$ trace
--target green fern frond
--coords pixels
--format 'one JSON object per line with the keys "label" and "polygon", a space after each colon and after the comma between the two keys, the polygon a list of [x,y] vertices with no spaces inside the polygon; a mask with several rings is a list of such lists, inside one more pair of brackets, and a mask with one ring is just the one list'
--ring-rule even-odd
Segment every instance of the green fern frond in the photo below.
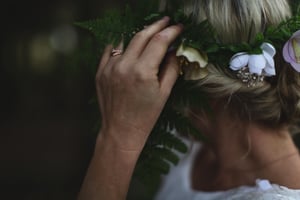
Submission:
{"label": "green fern frond", "polygon": [[108,44],[112,44],[117,45],[124,38],[126,42],[131,36],[132,38],[132,33],[137,26],[133,22],[137,21],[135,20],[131,20],[133,19],[132,10],[128,7],[122,12],[121,12],[117,10],[112,10],[104,14],[105,15],[101,18],[95,19],[82,22],[77,22],[74,24],[91,32],[95,37],[98,43],[103,45]]}
{"label": "green fern frond", "polygon": [[153,155],[158,157],[162,159],[170,162],[175,165],[177,165],[179,161],[179,158],[177,154],[176,154],[171,150],[161,146],[162,147],[156,147],[152,148],[152,151]]}
{"label": "green fern frond", "polygon": [[[147,144],[150,148],[154,147],[161,146],[168,148],[172,150],[175,150],[182,153],[186,153],[187,152],[187,148],[186,144],[173,133],[165,129],[163,129],[156,127],[152,132],[147,142],[146,146],[147,148]],[[161,125],[160,124],[164,125],[165,124],[160,121],[158,121],[157,125]]]}
{"label": "green fern frond", "polygon": [[170,168],[170,164],[164,159],[162,159],[158,157],[153,154],[152,155],[151,159],[148,160],[146,168],[148,168],[154,171],[158,171],[161,174],[167,174],[169,172]]}

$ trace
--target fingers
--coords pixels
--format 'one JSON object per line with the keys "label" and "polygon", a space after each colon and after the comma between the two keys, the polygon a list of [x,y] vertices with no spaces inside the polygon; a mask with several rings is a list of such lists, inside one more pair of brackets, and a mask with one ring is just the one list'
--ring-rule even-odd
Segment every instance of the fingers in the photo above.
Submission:
{"label": "fingers", "polygon": [[124,52],[124,56],[131,58],[131,59],[138,58],[151,38],[158,32],[160,31],[168,25],[170,19],[169,17],[165,17],[160,20],[149,26],[143,30],[137,33],[134,37],[129,44],[125,53]]}
{"label": "fingers", "polygon": [[[107,66],[109,62],[114,62],[114,60],[117,60],[122,54],[124,48],[124,44],[122,40],[119,45],[116,47],[111,46],[113,45],[107,45],[103,53],[98,69],[97,74],[102,74],[102,71],[103,73],[105,67]],[[115,52],[115,55],[113,55],[113,52]]]}
{"label": "fingers", "polygon": [[[183,25],[175,25],[167,27],[169,22],[169,17],[164,17],[164,18],[156,22],[137,34],[131,41],[124,54],[122,55],[116,54],[112,54],[113,47],[110,45],[106,47],[101,60],[97,74],[98,79],[101,78],[102,74],[110,74],[113,67],[114,69],[116,63],[122,60],[123,62],[122,68],[126,69],[133,68],[139,66],[138,68],[145,73],[149,75],[149,69],[155,73],[150,73],[156,76],[159,70],[159,67],[170,45],[183,30]],[[167,89],[172,87],[175,82],[177,78],[179,69],[175,55],[174,55],[167,59],[167,63],[160,73],[159,78],[162,87]],[[123,43],[114,49],[123,50]]]}
{"label": "fingers", "polygon": [[158,67],[162,61],[170,45],[179,35],[182,31],[184,26],[180,25],[175,25],[169,27],[158,33],[153,37],[143,52],[140,58],[141,60],[145,61],[146,64],[147,62],[147,67],[151,66],[152,67],[156,67],[158,70]]}
{"label": "fingers", "polygon": [[163,67],[159,76],[160,83],[162,92],[163,92],[168,95],[171,91],[178,77],[180,70],[180,68],[176,57],[175,54],[172,54],[167,56],[165,63],[163,66]]}
{"label": "fingers", "polygon": [[104,50],[103,54],[100,61],[100,65],[99,63],[97,74],[100,73],[101,73],[101,70],[102,72],[105,66],[108,62],[111,56],[111,52],[113,48],[113,46],[112,45],[108,45]]}

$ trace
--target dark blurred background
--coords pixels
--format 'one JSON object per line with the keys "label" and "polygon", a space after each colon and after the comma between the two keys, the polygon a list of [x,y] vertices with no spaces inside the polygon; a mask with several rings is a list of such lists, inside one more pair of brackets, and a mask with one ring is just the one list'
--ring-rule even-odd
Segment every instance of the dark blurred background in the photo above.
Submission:
{"label": "dark blurred background", "polygon": [[1,19],[0,56],[0,116],[1,120],[0,129],[0,199],[15,200],[67,200],[76,199],[87,165],[92,153],[96,132],[94,127],[98,112],[95,104],[91,103],[94,93],[94,75],[95,65],[91,62],[84,62],[85,41],[91,37],[88,33],[74,26],[72,22],[92,19],[102,14],[103,9],[123,5],[126,1],[118,0],[105,1],[101,0],[54,0],[50,1],[40,0],[14,1],[1,1],[0,12]]}

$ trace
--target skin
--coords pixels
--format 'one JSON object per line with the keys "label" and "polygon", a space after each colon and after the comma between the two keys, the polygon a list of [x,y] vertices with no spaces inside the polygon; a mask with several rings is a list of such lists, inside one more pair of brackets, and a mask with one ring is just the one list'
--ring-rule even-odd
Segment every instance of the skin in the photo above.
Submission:
{"label": "skin", "polygon": [[[123,55],[111,57],[112,45],[106,48],[102,57],[96,77],[98,99],[102,116],[102,126],[97,139],[94,154],[92,159],[79,195],[79,200],[96,200],[100,199],[119,200],[126,199],[127,192],[133,171],[139,156],[147,139],[167,100],[179,73],[179,67],[175,56],[171,54],[167,55],[167,49],[183,29],[181,25],[168,26],[169,18],[165,17],[135,35]],[[250,122],[234,121],[228,113],[225,105],[217,101],[212,104],[216,118],[211,122],[205,117],[199,117],[199,113],[191,113],[191,120],[202,132],[207,134],[211,142],[205,145],[193,164],[192,182],[195,189],[209,191],[224,190],[244,185],[254,185],[257,178],[268,179],[272,182],[295,189],[300,187],[300,161],[297,149],[293,143],[287,127],[277,130],[269,129]],[[165,64],[160,68],[161,63]],[[118,48],[122,48],[121,44]]]}
{"label": "skin", "polygon": [[[145,143],[167,100],[179,73],[179,68],[176,57],[172,54],[166,56],[168,47],[173,42],[183,29],[182,25],[178,25],[168,26],[169,18],[165,17],[136,34],[125,51],[123,55],[112,57],[110,55],[113,46],[107,46],[102,57],[96,77],[96,82],[98,99],[102,116],[102,127],[96,142],[95,151],[88,170],[78,199],[83,200],[105,199],[114,200],[126,199],[127,192],[131,178],[135,165]],[[164,64],[160,69],[159,67],[164,59]],[[121,44],[118,48],[122,48]]]}
{"label": "skin", "polygon": [[287,126],[277,129],[273,129],[262,126],[252,122],[242,122],[237,119],[233,119],[222,102],[213,105],[214,119],[208,121],[206,116],[200,117],[201,115],[191,112],[190,117],[195,126],[208,136],[210,143],[205,144],[198,154],[193,164],[192,176],[192,184],[194,189],[204,191],[217,191],[230,189],[245,185],[254,186],[257,179],[266,179],[273,183],[293,189],[300,189],[300,162],[299,151],[293,142]]}

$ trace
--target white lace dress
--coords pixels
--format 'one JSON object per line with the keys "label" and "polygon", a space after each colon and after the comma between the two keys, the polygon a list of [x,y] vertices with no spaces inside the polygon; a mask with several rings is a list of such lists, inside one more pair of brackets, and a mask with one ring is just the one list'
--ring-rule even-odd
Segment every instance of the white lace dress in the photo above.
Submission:
{"label": "white lace dress", "polygon": [[289,188],[270,183],[268,180],[256,180],[256,186],[251,187],[249,186],[243,186],[236,188],[224,191],[214,192],[208,192],[196,191],[192,189],[191,184],[191,179],[190,179],[193,160],[200,147],[198,144],[194,144],[191,150],[191,152],[182,158],[180,163],[170,171],[169,175],[165,179],[162,186],[155,199],[158,200],[300,200],[300,189],[298,190],[289,189]]}

